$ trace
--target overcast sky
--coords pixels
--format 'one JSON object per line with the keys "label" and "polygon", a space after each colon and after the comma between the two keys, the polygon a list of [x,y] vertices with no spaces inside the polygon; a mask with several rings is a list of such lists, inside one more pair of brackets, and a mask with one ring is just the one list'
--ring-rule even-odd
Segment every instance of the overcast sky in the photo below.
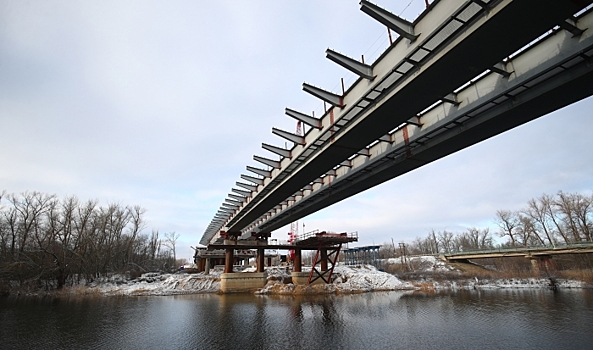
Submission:
{"label": "overcast sky", "polygon": [[[102,204],[114,202],[145,207],[149,230],[179,233],[178,256],[188,258],[219,206],[248,165],[259,165],[251,159],[254,154],[274,157],[260,148],[262,142],[283,146],[284,140],[271,134],[272,126],[294,131],[296,122],[283,114],[284,107],[321,114],[322,102],[300,90],[304,81],[338,93],[340,77],[351,84],[355,77],[324,57],[328,47],[355,58],[364,54],[368,64],[388,46],[386,28],[359,10],[358,0],[309,1],[16,1],[0,0],[0,189],[12,193],[32,191],[97,200]],[[432,229],[462,230],[471,226],[494,227],[492,221],[497,209],[519,210],[530,198],[559,191],[591,193],[593,168],[593,117],[593,100],[587,99],[414,171],[305,218],[306,230],[359,231],[360,245],[413,240]],[[376,2],[412,22],[424,8],[424,0]],[[287,229],[276,230],[274,237],[285,240]]]}

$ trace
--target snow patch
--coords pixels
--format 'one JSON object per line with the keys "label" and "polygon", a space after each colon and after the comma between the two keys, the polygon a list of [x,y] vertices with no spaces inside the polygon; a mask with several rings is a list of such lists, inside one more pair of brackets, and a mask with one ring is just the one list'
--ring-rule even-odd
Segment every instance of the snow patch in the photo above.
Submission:
{"label": "snow patch", "polygon": [[[281,284],[278,280],[290,277],[290,272],[287,272],[283,269],[269,269],[265,270],[269,273],[268,284],[257,294],[319,294],[342,293],[357,293],[375,291],[386,291],[404,289],[413,289],[414,287],[411,283],[402,281],[390,274],[377,270],[373,265],[366,265],[359,267],[354,267],[341,265],[335,267],[332,276],[333,284],[321,284],[307,285]],[[308,271],[305,268],[303,272]]]}
{"label": "snow patch", "polygon": [[199,274],[171,274],[147,273],[136,279],[123,282],[119,279],[107,281],[101,281],[92,283],[88,288],[101,294],[110,295],[166,295],[185,294],[208,293],[214,293],[220,291],[220,280],[219,273],[213,273],[209,275]]}

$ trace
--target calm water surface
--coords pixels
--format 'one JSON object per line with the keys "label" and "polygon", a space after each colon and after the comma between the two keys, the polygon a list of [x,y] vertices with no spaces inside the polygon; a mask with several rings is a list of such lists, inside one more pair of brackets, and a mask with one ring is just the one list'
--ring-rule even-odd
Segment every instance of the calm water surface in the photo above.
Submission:
{"label": "calm water surface", "polygon": [[496,290],[492,291],[464,291],[430,294],[394,292],[300,298],[244,295],[205,295],[150,297],[0,298],[0,349],[399,349],[593,349],[593,290],[579,290],[554,292],[546,290]]}

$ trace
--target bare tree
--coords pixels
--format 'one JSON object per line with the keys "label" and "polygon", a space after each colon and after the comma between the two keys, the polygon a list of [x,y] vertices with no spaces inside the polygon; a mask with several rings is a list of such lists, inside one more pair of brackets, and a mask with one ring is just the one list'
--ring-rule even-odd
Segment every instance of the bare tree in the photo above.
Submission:
{"label": "bare tree", "polygon": [[440,244],[442,248],[444,253],[451,253],[453,249],[453,236],[454,236],[452,232],[445,230],[438,232],[438,241]]}
{"label": "bare tree", "polygon": [[[145,225],[143,217],[145,210],[137,206],[133,207],[111,204],[105,207],[98,206],[97,201],[89,201],[83,204],[75,197],[69,197],[59,200],[54,196],[33,192],[27,192],[20,195],[6,195],[3,191],[0,199],[9,199],[2,202],[0,208],[0,279],[17,280],[22,282],[28,279],[37,280],[54,280],[58,289],[74,279],[76,275],[79,282],[82,275],[88,281],[107,273],[121,272],[131,268],[143,270],[162,266],[162,262],[170,260],[170,256],[161,257],[158,253],[161,245],[157,231],[153,231],[151,236],[140,234]],[[169,237],[173,249],[179,235],[173,234]]]}
{"label": "bare tree", "polygon": [[499,226],[500,230],[499,233],[501,237],[509,236],[512,245],[516,247],[515,230],[519,224],[519,222],[516,213],[508,210],[498,210],[496,213],[495,223]]}
{"label": "bare tree", "polygon": [[574,216],[580,231],[585,237],[585,241],[591,241],[591,230],[592,222],[591,222],[593,199],[593,193],[591,196],[587,197],[579,193],[571,194]]}
{"label": "bare tree", "polygon": [[488,228],[484,229],[480,229],[473,227],[468,229],[465,233],[462,234],[466,239],[468,245],[467,247],[471,249],[488,249],[493,248],[493,241]]}
{"label": "bare tree", "polygon": [[518,220],[518,224],[515,231],[515,237],[519,240],[521,245],[525,247],[532,245],[545,244],[541,237],[537,233],[535,229],[535,224],[533,219],[529,216],[518,214],[517,216]]}
{"label": "bare tree", "polygon": [[556,207],[554,198],[546,194],[545,194],[540,197],[539,201],[542,207],[548,220],[549,220],[553,223],[557,233],[561,236],[565,243],[569,243],[570,241],[561,223],[561,219],[558,218],[557,215]]}
{"label": "bare tree", "polygon": [[536,231],[541,230],[550,244],[555,246],[555,242],[552,237],[554,232],[550,226],[549,220],[549,216],[546,210],[546,198],[544,194],[537,200],[533,199],[529,200],[527,207],[522,212],[533,220],[534,227]]}
{"label": "bare tree", "polygon": [[176,242],[180,235],[180,234],[173,232],[168,232],[170,233],[165,233],[165,239],[162,243],[162,244],[170,249],[173,254],[173,260],[175,263],[176,259]]}

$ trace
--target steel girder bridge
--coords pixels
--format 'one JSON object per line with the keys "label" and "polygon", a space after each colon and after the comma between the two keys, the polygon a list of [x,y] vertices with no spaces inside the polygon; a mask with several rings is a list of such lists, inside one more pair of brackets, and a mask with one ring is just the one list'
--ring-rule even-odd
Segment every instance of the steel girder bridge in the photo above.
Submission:
{"label": "steel girder bridge", "polygon": [[268,168],[246,167],[253,175],[240,175],[245,182],[236,182],[240,188],[233,188],[203,234],[200,244],[207,245],[223,236],[241,240],[256,236],[263,237],[284,225],[438,159],[587,97],[593,94],[593,14],[590,9],[592,0],[436,0],[413,22],[409,22],[376,5],[362,0],[360,10],[400,35],[373,64],[365,64],[328,48],[326,57],[360,76],[341,96],[306,83],[301,88],[332,106],[319,118],[287,108],[284,113],[311,127],[304,136],[273,128],[273,133],[294,143],[290,150],[263,143],[263,148],[277,155],[279,160],[254,155],[254,159]]}

